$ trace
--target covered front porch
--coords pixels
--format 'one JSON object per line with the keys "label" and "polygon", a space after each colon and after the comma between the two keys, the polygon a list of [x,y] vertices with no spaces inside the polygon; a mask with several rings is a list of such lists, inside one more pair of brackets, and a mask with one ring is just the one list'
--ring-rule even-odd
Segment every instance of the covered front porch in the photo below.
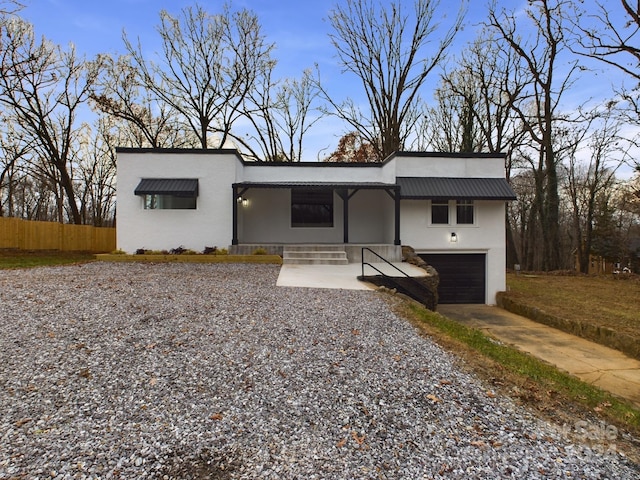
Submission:
{"label": "covered front porch", "polygon": [[372,246],[384,254],[397,259],[400,255],[400,187],[396,184],[374,183],[280,182],[244,182],[232,184],[233,206],[232,253],[251,253],[260,247],[269,253],[282,255],[285,245],[339,245],[344,247],[350,261],[358,262],[362,246]]}

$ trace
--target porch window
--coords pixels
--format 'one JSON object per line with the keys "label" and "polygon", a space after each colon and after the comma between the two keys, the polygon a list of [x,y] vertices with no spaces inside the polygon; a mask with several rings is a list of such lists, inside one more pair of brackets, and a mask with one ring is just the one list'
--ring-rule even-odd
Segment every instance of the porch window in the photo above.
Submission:
{"label": "porch window", "polygon": [[474,224],[474,204],[473,200],[458,200],[456,206],[456,220],[457,224]]}
{"label": "porch window", "polygon": [[329,189],[291,189],[291,227],[333,227],[333,190]]}
{"label": "porch window", "polygon": [[449,224],[449,205],[448,201],[431,201],[431,224]]}

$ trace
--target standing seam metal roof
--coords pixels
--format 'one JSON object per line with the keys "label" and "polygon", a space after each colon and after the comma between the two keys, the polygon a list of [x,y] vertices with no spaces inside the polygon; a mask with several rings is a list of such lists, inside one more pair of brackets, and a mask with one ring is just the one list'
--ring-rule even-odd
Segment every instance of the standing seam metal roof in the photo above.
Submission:
{"label": "standing seam metal roof", "polygon": [[395,180],[401,187],[401,198],[406,199],[469,199],[502,200],[516,200],[516,195],[505,178],[463,178],[441,177],[399,177]]}
{"label": "standing seam metal roof", "polygon": [[198,179],[160,178],[143,178],[134,191],[135,195],[157,194],[166,195],[170,195],[186,197],[198,197]]}

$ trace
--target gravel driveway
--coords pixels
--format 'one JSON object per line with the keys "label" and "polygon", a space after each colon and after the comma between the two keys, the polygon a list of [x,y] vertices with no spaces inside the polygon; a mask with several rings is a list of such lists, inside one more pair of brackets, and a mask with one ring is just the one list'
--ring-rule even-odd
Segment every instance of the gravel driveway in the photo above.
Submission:
{"label": "gravel driveway", "polygon": [[602,428],[589,447],[571,441],[566,432],[576,427],[545,424],[457,368],[453,357],[417,333],[412,326],[392,313],[384,298],[374,292],[275,287],[279,267],[270,265],[229,265],[95,263],[73,266],[0,272],[0,478],[279,478],[395,478],[640,478],[640,469],[615,452],[616,429]]}

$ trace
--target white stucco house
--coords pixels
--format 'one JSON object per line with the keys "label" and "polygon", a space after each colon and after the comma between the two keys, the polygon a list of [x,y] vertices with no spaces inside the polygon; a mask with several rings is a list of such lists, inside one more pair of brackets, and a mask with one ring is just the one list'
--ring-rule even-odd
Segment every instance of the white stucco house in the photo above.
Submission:
{"label": "white stucco house", "polygon": [[181,247],[201,251],[206,247],[229,248],[231,252],[248,253],[259,247],[278,253],[293,245],[333,245],[345,250],[348,261],[360,262],[361,246],[369,246],[392,262],[401,260],[401,245],[409,245],[440,272],[440,303],[495,303],[495,293],[505,289],[505,205],[516,196],[505,179],[504,156],[497,154],[463,154],[398,152],[381,163],[268,163],[244,161],[236,150],[142,149],[118,148],[117,153],[117,241],[119,249],[132,253],[141,248],[159,250]]}

